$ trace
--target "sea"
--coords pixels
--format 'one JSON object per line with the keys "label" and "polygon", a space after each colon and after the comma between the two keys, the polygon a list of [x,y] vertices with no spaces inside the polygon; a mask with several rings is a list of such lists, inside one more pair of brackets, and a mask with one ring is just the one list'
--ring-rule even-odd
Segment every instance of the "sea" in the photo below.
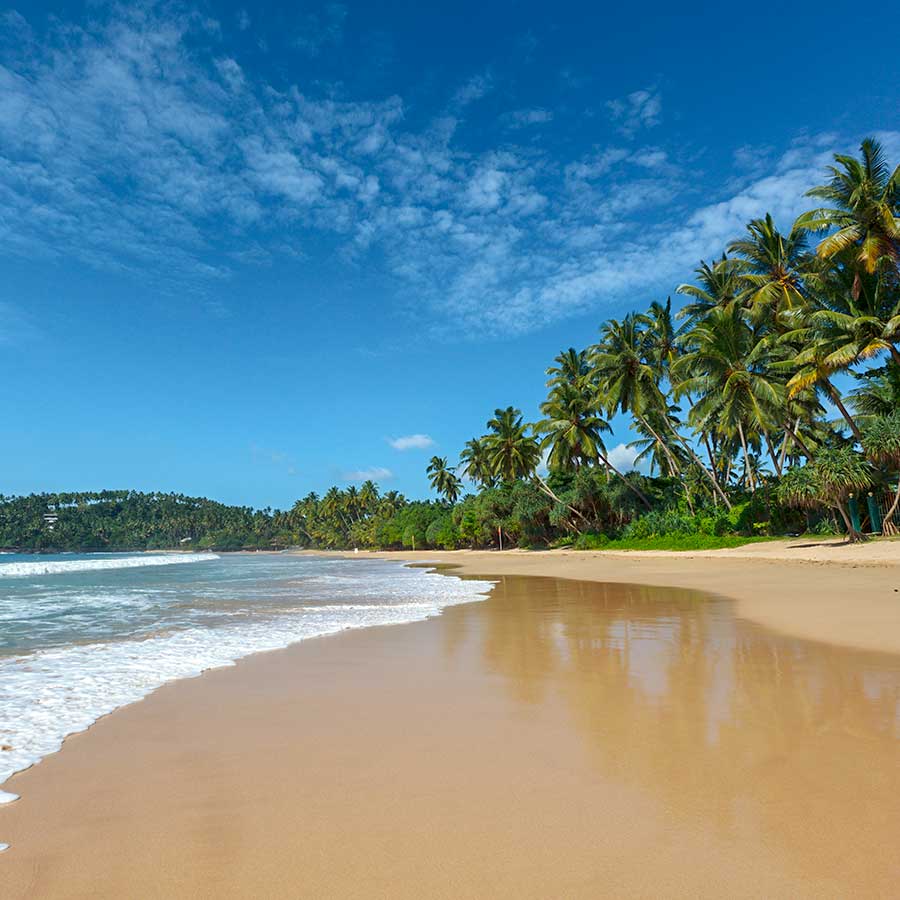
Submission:
{"label": "sea", "polygon": [[0,804],[17,798],[2,786],[9,777],[59,749],[67,735],[85,730],[98,718],[143,697],[168,681],[197,676],[207,669],[230,665],[243,656],[354,628],[411,622],[434,616],[447,606],[484,599],[492,583],[462,579],[392,561],[338,558],[316,558],[285,554],[222,555],[193,553],[163,554],[126,554],[0,555]]}

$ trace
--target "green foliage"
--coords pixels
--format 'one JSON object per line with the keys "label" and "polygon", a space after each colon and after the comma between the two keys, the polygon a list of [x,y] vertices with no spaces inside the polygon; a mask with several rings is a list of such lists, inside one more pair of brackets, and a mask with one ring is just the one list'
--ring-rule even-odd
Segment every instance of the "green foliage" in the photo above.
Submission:
{"label": "green foliage", "polygon": [[0,545],[28,551],[104,551],[186,549],[232,550],[249,549],[281,549],[295,542],[286,513],[229,506],[206,499],[173,494],[126,491],[37,494],[24,497],[0,497]]}

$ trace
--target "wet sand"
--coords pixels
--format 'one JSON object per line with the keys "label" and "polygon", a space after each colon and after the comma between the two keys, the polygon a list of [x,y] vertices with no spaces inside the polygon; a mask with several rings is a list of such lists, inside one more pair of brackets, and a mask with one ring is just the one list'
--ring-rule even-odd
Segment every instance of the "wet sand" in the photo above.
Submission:
{"label": "wet sand", "polygon": [[[850,546],[839,540],[814,541],[804,538],[761,543],[728,550],[689,552],[644,551],[636,552],[527,551],[487,552],[483,551],[360,553],[359,558],[380,557],[417,563],[431,561],[452,566],[465,575],[492,571],[498,574],[552,576],[608,583],[628,583],[678,587],[709,592],[735,599],[737,615],[789,635],[860,649],[900,654],[900,540],[876,541]],[[325,555],[358,556],[351,553]]]}
{"label": "wet sand", "polygon": [[64,750],[8,783],[23,799],[0,811],[0,836],[14,847],[0,858],[2,897],[359,897],[892,897],[900,878],[900,725],[900,657],[832,646],[778,634],[734,614],[734,604],[690,591],[504,575],[488,601],[455,607],[427,622],[348,632],[248,658],[234,667],[168,686],[67,741]]}

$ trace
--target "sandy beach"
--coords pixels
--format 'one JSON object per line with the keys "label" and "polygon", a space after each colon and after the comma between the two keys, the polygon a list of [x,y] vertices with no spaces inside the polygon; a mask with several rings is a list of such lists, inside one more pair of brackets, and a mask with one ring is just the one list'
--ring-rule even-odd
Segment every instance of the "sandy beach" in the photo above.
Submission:
{"label": "sandy beach", "polygon": [[169,685],[66,741],[64,749],[8,783],[23,799],[0,810],[0,831],[13,847],[0,858],[3,898],[110,897],[896,897],[900,832],[900,732],[900,543],[883,543],[862,548],[766,546],[710,554],[452,553],[405,554],[411,561],[439,561],[499,581],[489,600],[454,607],[425,622],[352,631],[245,658],[233,667]]}

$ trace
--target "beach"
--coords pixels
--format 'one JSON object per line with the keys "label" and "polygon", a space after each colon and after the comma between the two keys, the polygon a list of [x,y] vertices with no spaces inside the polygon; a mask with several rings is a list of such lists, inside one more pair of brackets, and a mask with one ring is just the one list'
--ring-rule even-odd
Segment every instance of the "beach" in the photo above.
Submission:
{"label": "beach", "polygon": [[883,544],[836,561],[753,558],[729,550],[717,558],[551,553],[391,553],[390,558],[444,563],[498,582],[488,599],[450,607],[427,621],[352,630],[244,658],[235,667],[168,684],[100,721],[6,785],[23,799],[0,810],[0,829],[13,848],[0,858],[4,897],[831,897],[896,895],[900,825],[897,709],[900,696],[900,568]]}

